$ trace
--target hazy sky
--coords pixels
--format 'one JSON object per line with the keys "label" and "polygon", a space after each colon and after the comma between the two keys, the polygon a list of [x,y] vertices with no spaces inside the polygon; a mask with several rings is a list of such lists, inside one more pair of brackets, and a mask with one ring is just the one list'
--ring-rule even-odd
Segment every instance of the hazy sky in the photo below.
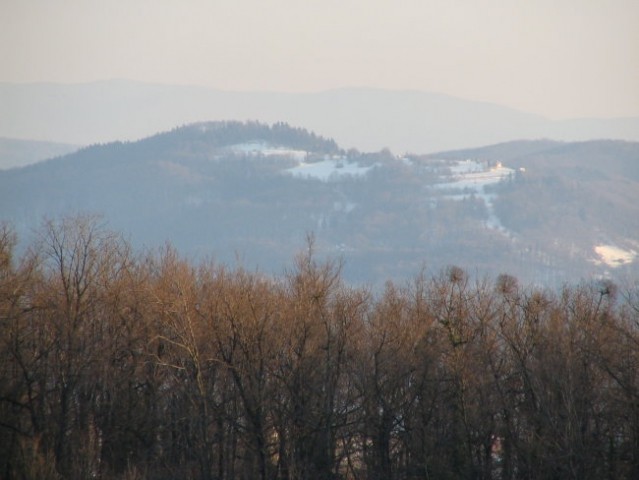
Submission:
{"label": "hazy sky", "polygon": [[639,0],[184,0],[0,0],[0,82],[81,82],[117,78],[165,83],[201,85],[228,90],[317,91],[346,86],[361,86],[429,91],[502,104],[555,118],[586,116],[639,116]]}

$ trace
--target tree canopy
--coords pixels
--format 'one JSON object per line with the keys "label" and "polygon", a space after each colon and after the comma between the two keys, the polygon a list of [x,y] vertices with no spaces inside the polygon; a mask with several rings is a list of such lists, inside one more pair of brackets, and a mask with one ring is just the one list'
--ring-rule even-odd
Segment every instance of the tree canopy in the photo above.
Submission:
{"label": "tree canopy", "polygon": [[339,262],[317,262],[312,245],[295,258],[294,267],[277,278],[200,261],[197,265],[184,259],[170,246],[153,253],[135,254],[119,234],[110,231],[94,217],[84,216],[46,222],[25,256],[15,257],[15,235],[6,224],[0,232],[0,477],[8,479],[104,478],[267,479],[570,479],[639,479],[639,290],[601,282],[570,286],[555,291],[523,286],[513,276],[501,275],[493,280],[475,280],[457,266],[401,285],[389,282],[380,295],[342,282]]}

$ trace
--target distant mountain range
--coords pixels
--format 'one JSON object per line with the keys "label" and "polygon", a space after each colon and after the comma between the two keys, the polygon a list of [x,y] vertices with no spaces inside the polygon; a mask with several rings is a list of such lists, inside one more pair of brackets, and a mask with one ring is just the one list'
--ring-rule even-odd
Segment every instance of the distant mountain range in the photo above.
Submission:
{"label": "distant mountain range", "polygon": [[374,152],[387,147],[396,153],[416,153],[473,147],[518,139],[550,139],[572,141],[607,139],[639,140],[639,117],[610,119],[580,119],[556,121],[491,104],[471,101],[438,94],[410,91],[394,91],[363,88],[341,89],[315,93],[228,92],[199,87],[158,85],[117,80],[73,85],[51,84],[16,84],[0,83],[0,137],[42,140],[82,145],[122,140],[135,140],[178,125],[211,120],[256,120],[269,123],[284,121],[320,132],[335,139],[342,147]]}
{"label": "distant mountain range", "polygon": [[0,137],[0,169],[14,168],[24,166],[51,158],[64,155],[80,149],[80,146],[53,142],[11,139]]}
{"label": "distant mountain range", "polygon": [[408,279],[425,267],[433,271],[455,264],[475,274],[495,276],[506,271],[526,282],[550,285],[602,277],[617,279],[639,278],[639,143],[609,140],[571,143],[551,141],[516,141],[486,147],[424,155],[414,154],[397,156],[386,150],[367,153],[342,148],[333,140],[281,123],[206,122],[189,125],[133,142],[119,142],[90,146],[74,153],[22,168],[0,171],[0,219],[12,222],[21,238],[27,240],[43,219],[89,211],[103,214],[110,227],[122,232],[138,247],[158,247],[168,239],[186,256],[197,258],[212,256],[218,261],[278,273],[291,261],[293,254],[303,248],[307,234],[315,235],[318,254],[345,259],[344,276],[348,281],[378,285],[389,279]]}

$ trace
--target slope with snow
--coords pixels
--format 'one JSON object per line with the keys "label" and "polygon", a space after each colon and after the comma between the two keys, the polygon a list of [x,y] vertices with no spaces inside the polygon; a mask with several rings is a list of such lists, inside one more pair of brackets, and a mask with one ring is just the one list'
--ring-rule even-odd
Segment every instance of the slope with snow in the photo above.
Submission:
{"label": "slope with snow", "polygon": [[446,197],[457,200],[462,200],[472,196],[482,199],[488,211],[488,217],[485,223],[488,228],[495,229],[509,236],[513,234],[501,222],[495,213],[493,204],[495,195],[486,191],[486,187],[491,186],[511,177],[514,173],[513,169],[504,166],[499,162],[492,164],[490,162],[467,159],[450,163],[449,169],[451,173],[443,177],[443,182],[435,184],[436,189],[447,192]]}
{"label": "slope with snow", "polygon": [[325,181],[336,180],[343,177],[348,176],[356,177],[363,176],[374,167],[370,166],[363,167],[354,162],[349,162],[345,157],[339,156],[326,156],[323,160],[314,162],[300,162],[300,164],[292,168],[286,170],[286,172],[296,177],[314,179]]}
{"label": "slope with snow", "polygon": [[308,155],[308,152],[301,150],[297,150],[279,146],[274,146],[264,142],[257,141],[233,145],[227,148],[230,152],[250,156],[259,157],[257,156],[270,157],[274,156],[287,157],[300,161],[305,160]]}
{"label": "slope with snow", "polygon": [[637,256],[637,252],[633,250],[627,250],[614,245],[605,245],[601,244],[594,247],[594,250],[598,257],[594,262],[595,264],[599,265],[604,264],[612,268],[616,268],[633,262]]}

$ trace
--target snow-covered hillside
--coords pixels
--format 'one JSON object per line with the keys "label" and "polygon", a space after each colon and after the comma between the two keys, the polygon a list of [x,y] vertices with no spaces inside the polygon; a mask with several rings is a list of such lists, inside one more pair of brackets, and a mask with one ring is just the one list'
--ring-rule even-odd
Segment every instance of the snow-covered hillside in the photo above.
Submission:
{"label": "snow-covered hillside", "polygon": [[372,284],[411,277],[426,265],[433,272],[454,264],[492,277],[507,272],[523,280],[549,285],[577,279],[636,275],[639,268],[638,145],[605,141],[583,145],[552,142],[521,142],[461,152],[397,156],[387,149],[376,152],[343,151],[333,140],[283,124],[266,125],[255,122],[208,122],[182,127],[135,142],[95,145],[58,159],[11,171],[0,171],[0,219],[16,225],[19,238],[27,238],[44,218],[54,218],[80,211],[103,214],[110,226],[130,237],[135,246],[153,247],[168,240],[188,256],[212,256],[219,262],[232,264],[240,258],[244,266],[278,273],[304,244],[307,234],[314,234],[318,253],[344,258],[346,279]]}
{"label": "snow-covered hillside", "polygon": [[448,199],[463,200],[472,197],[481,199],[485,204],[488,214],[486,220],[486,226],[508,235],[513,235],[502,223],[494,211],[494,204],[495,194],[487,191],[487,187],[493,186],[500,182],[510,178],[514,175],[515,170],[504,166],[499,162],[483,161],[468,159],[460,161],[447,161],[450,174],[441,175],[441,181],[432,187],[445,193]]}
{"label": "snow-covered hillside", "polygon": [[312,162],[301,162],[296,166],[285,171],[296,177],[317,179],[323,181],[335,180],[347,176],[357,177],[364,176],[373,166],[361,166],[343,156],[326,156],[324,159]]}
{"label": "snow-covered hillside", "polygon": [[303,161],[307,157],[308,153],[307,151],[288,148],[281,146],[275,146],[263,141],[252,141],[233,145],[225,149],[236,154],[241,154],[249,156],[258,157],[262,156],[265,157],[289,157],[299,161]]}

